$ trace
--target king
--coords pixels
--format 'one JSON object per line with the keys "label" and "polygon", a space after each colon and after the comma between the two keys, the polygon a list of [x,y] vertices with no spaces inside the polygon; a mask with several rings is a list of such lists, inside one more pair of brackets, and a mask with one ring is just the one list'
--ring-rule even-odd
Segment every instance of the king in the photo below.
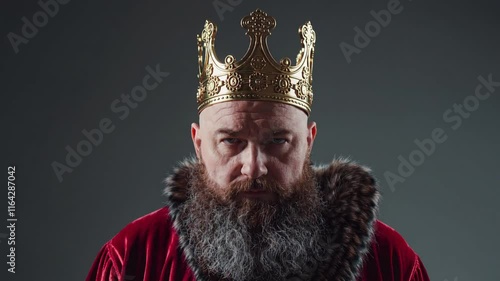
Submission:
{"label": "king", "polygon": [[191,136],[196,157],[185,159],[165,180],[164,194],[167,205],[132,222],[101,248],[87,276],[87,281],[127,280],[160,281],[228,280],[233,281],[265,280],[412,281],[428,281],[429,277],[421,260],[397,231],[377,219],[380,194],[376,181],[368,168],[346,159],[335,159],[327,165],[314,165],[310,157],[317,130],[316,122],[308,121],[313,102],[312,73],[316,33],[309,21],[298,29],[302,46],[294,63],[286,57],[276,61],[268,50],[267,39],[276,24],[275,19],[259,9],[242,19],[241,24],[250,38],[250,45],[245,55],[238,62],[231,54],[220,60],[216,55],[214,42],[218,27],[208,20],[197,39],[199,68],[198,72],[199,84],[196,96],[199,121],[191,124]]}

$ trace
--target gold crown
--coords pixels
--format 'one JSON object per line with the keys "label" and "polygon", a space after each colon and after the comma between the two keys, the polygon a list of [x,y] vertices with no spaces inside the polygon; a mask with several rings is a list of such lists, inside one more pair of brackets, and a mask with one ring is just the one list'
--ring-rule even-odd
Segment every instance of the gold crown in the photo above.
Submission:
{"label": "gold crown", "polygon": [[275,61],[269,51],[267,43],[267,36],[271,34],[271,30],[276,26],[277,20],[258,9],[242,19],[241,26],[247,30],[246,34],[250,36],[250,44],[246,54],[239,62],[231,55],[227,55],[222,63],[217,57],[214,48],[214,44],[217,28],[215,24],[207,20],[201,35],[197,35],[199,72],[199,85],[197,95],[198,113],[208,106],[222,102],[238,100],[259,100],[279,102],[295,106],[305,111],[309,116],[313,99],[312,86],[312,73],[315,39],[315,33],[309,21],[298,29],[302,47],[296,57],[296,65],[291,65],[291,60],[287,57],[282,58],[279,63]]}

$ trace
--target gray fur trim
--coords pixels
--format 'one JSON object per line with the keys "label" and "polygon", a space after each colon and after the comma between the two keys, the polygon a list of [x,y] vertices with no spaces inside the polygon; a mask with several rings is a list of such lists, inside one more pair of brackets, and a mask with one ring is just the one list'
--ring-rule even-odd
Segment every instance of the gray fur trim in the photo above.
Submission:
{"label": "gray fur trim", "polygon": [[[369,249],[374,231],[374,225],[376,220],[380,195],[375,179],[371,174],[370,169],[347,159],[334,159],[329,165],[313,166],[318,187],[327,204],[328,210],[325,214],[328,222],[328,227],[332,235],[328,240],[329,256],[325,258],[317,270],[312,280],[325,280],[354,281],[359,276],[363,260]],[[186,246],[184,230],[180,228],[179,217],[179,206],[186,201],[189,188],[188,184],[198,162],[197,158],[189,158],[180,163],[173,173],[165,179],[164,194],[167,198],[166,202],[172,219],[173,225],[179,236],[180,251],[183,253],[197,280],[206,281],[207,277],[203,275],[193,256],[193,250]]]}

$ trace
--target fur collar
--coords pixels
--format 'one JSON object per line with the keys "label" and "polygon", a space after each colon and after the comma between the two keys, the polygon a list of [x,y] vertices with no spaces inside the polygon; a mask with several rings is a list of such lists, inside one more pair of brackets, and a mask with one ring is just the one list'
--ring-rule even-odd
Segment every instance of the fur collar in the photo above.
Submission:
{"label": "fur collar", "polygon": [[[318,187],[325,198],[331,211],[327,216],[328,226],[333,234],[328,243],[331,255],[318,266],[312,280],[331,280],[354,281],[359,275],[364,256],[368,251],[373,234],[378,209],[379,193],[374,177],[370,174],[371,170],[346,159],[335,159],[329,165],[313,166],[315,173]],[[187,159],[181,163],[165,181],[166,186],[163,193],[167,198],[166,202],[175,228],[179,236],[180,247],[196,277],[200,281],[206,281],[207,279],[196,264],[193,258],[192,249],[187,248],[185,240],[186,235],[179,221],[179,207],[187,200],[190,176],[193,172],[197,163],[197,159]]]}

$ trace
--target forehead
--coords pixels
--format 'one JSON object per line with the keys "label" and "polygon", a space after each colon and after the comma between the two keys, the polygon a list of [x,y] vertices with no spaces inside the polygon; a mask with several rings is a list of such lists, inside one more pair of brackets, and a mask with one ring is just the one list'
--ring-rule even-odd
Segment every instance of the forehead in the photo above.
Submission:
{"label": "forehead", "polygon": [[200,113],[200,125],[210,126],[215,128],[224,126],[236,129],[245,129],[244,127],[255,125],[260,128],[281,129],[292,129],[302,123],[307,124],[307,115],[301,110],[293,106],[277,102],[259,101],[232,101],[216,104],[208,107]]}

